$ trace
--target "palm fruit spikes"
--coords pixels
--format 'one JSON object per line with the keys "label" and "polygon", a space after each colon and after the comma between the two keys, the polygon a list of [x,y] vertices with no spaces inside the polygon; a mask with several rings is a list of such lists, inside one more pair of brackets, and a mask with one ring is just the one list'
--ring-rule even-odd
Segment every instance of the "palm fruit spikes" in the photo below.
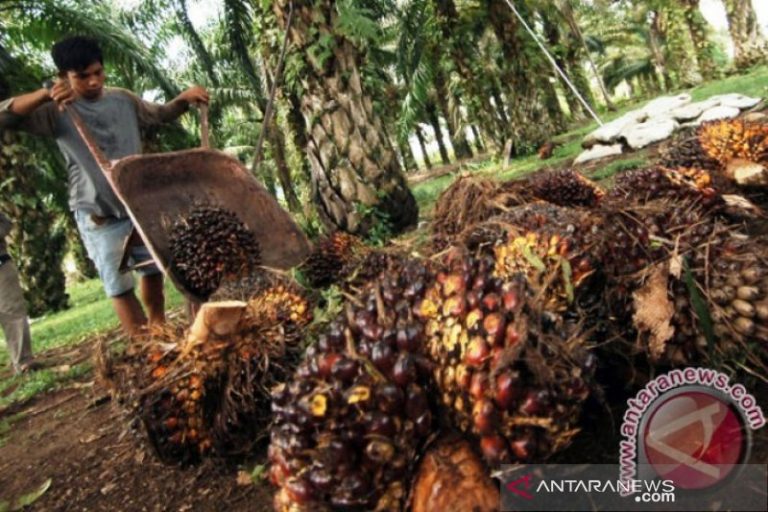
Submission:
{"label": "palm fruit spikes", "polygon": [[448,270],[438,273],[436,281],[418,307],[418,314],[426,324],[427,345],[443,407],[453,424],[463,432],[477,436],[484,459],[492,465],[517,461],[525,462],[545,457],[566,445],[575,433],[582,402],[589,394],[589,381],[595,364],[582,339],[570,333],[557,313],[534,308],[524,276],[519,275],[507,280],[492,276],[496,260],[488,254],[475,258],[456,252],[449,256]]}
{"label": "palm fruit spikes", "polygon": [[231,350],[219,400],[219,406],[212,421],[212,436],[217,453],[231,456],[247,455],[265,435],[269,420],[269,390],[277,383],[286,380],[298,362],[302,347],[303,333],[312,318],[312,307],[308,298],[297,285],[280,276],[258,273],[224,285],[217,291],[216,296],[221,297],[233,296],[247,299],[247,305],[239,322],[235,337],[230,338]]}
{"label": "palm fruit spikes", "polygon": [[190,292],[205,300],[217,289],[224,277],[242,275],[252,271],[261,263],[261,252],[260,247],[252,231],[232,212],[221,208],[204,206],[192,209],[190,213],[173,224],[169,237],[169,247],[171,255],[171,267],[174,273]]}
{"label": "palm fruit spikes", "polygon": [[423,327],[412,311],[432,279],[431,273],[423,263],[414,260],[406,263],[399,273],[381,276],[345,305],[345,310],[308,349],[293,378],[275,388],[272,395],[274,420],[269,451],[271,481],[279,487],[275,500],[276,510],[318,510],[331,509],[401,510],[405,502],[408,480],[420,449],[433,427],[432,412],[429,405],[430,366],[420,353],[423,341]]}
{"label": "palm fruit spikes", "polygon": [[311,286],[317,288],[322,288],[338,282],[342,279],[345,272],[345,268],[364,257],[368,250],[363,241],[359,238],[341,231],[337,231],[327,237],[321,239],[315,246],[312,252],[302,264],[300,269]]}

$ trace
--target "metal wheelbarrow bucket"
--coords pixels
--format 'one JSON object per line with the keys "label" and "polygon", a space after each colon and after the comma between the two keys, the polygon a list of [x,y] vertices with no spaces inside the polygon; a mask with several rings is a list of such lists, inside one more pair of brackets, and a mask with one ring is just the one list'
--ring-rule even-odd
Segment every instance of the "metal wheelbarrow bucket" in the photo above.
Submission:
{"label": "metal wheelbarrow bucket", "polygon": [[[202,147],[197,149],[126,157],[112,164],[107,160],[74,110],[67,109],[78,131],[104,173],[115,193],[125,206],[137,232],[152,255],[156,264],[182,294],[193,301],[200,302],[206,300],[185,287],[181,279],[174,274],[169,244],[170,229],[174,221],[201,205],[221,207],[234,213],[254,234],[260,246],[262,265],[285,270],[300,263],[309,253],[310,245],[304,233],[276,200],[239,161],[217,150],[208,149],[207,106],[201,106]],[[130,243],[126,240],[126,252]]]}

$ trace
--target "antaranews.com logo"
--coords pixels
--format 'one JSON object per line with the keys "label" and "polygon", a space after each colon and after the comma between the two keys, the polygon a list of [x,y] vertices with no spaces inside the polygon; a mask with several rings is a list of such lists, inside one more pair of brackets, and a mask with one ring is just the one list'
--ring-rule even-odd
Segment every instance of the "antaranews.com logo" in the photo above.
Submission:
{"label": "antaranews.com logo", "polygon": [[583,510],[650,511],[729,510],[768,511],[768,464],[748,464],[753,432],[766,424],[765,416],[755,397],[740,383],[731,383],[727,374],[706,368],[675,369],[650,381],[628,404],[621,429],[619,464],[560,464],[503,466],[499,474],[502,479],[502,510],[531,511],[576,511]]}
{"label": "antaranews.com logo", "polygon": [[656,477],[673,481],[677,489],[702,490],[719,486],[735,475],[740,467],[748,462],[752,431],[763,427],[767,421],[755,398],[740,384],[731,385],[729,376],[715,370],[704,368],[674,369],[651,380],[633,399],[628,400],[628,408],[624,415],[621,433],[624,438],[620,445],[620,477],[623,481]]}

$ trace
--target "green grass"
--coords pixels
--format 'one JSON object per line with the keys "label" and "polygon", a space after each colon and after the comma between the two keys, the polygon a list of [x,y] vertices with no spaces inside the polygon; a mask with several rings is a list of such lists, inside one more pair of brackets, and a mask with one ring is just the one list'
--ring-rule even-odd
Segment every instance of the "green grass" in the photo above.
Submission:
{"label": "green grass", "polygon": [[[105,295],[99,278],[73,284],[66,289],[70,296],[71,308],[31,320],[31,329],[33,354],[60,347],[74,344],[95,334],[107,331],[120,325],[112,308],[111,301]],[[176,308],[183,304],[183,297],[166,279],[166,309]],[[3,336],[0,351],[0,365],[9,364],[7,351]]]}
{"label": "green grass", "polygon": [[38,394],[54,390],[67,383],[89,374],[92,369],[91,363],[85,362],[64,369],[60,371],[56,369],[45,369],[18,376],[14,376],[1,382],[0,386],[3,391],[15,386],[12,392],[0,398],[0,410],[16,402],[23,402]]}

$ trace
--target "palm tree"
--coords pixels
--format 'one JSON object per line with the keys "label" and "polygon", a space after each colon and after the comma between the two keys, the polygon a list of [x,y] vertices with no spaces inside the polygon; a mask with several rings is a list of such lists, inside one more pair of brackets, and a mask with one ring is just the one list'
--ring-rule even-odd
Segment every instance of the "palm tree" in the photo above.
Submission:
{"label": "palm tree", "polygon": [[745,69],[765,60],[768,45],[758,23],[756,14],[751,0],[724,0],[731,38],[734,45],[734,61],[736,68]]}
{"label": "palm tree", "polygon": [[[397,158],[386,134],[380,116],[374,111],[371,98],[364,88],[360,71],[369,38],[377,37],[378,25],[370,16],[370,11],[357,2],[335,2],[331,0],[322,0],[315,2],[296,1],[293,22],[289,30],[293,57],[301,55],[303,70],[301,108],[307,124],[308,143],[307,150],[311,165],[313,182],[316,187],[320,217],[330,226],[354,233],[366,234],[384,217],[396,233],[416,223],[418,215],[417,204],[406,183]],[[272,6],[280,24],[284,29],[290,8],[288,0],[275,0]]]}
{"label": "palm tree", "polygon": [[711,79],[719,76],[715,61],[715,48],[708,34],[709,30],[706,22],[700,10],[700,0],[680,0],[684,11],[685,20],[688,27],[695,51],[700,72],[705,79]]}

